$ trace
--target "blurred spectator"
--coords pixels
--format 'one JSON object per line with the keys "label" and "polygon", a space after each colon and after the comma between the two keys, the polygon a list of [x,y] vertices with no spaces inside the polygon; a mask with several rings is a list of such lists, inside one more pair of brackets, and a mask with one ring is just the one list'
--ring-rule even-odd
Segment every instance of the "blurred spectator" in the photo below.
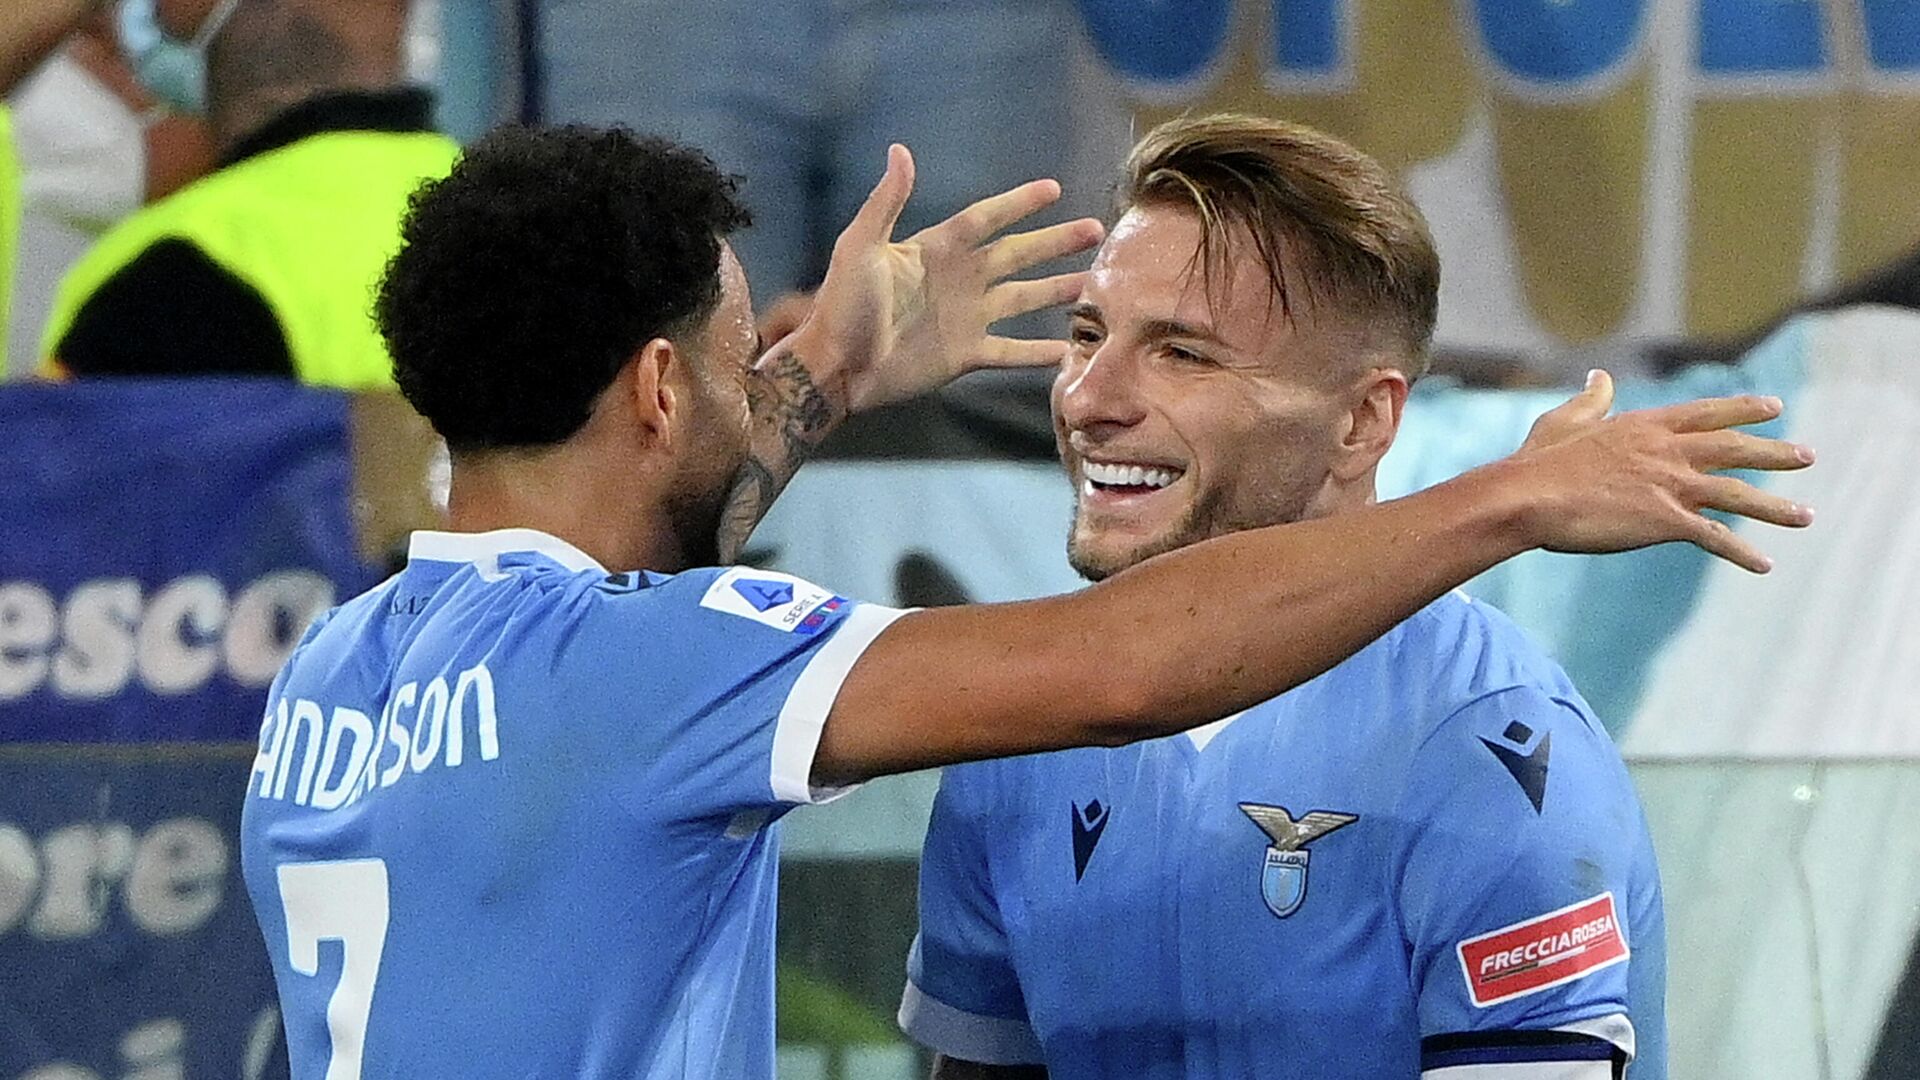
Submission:
{"label": "blurred spectator", "polygon": [[9,101],[19,176],[19,235],[9,352],[28,370],[37,354],[39,334],[52,303],[55,285],[101,233],[150,201],[164,196],[211,170],[215,156],[203,117],[162,104],[142,83],[124,55],[110,14],[97,9],[66,44],[14,91]]}
{"label": "blurred spectator", "polygon": [[82,21],[100,7],[102,0],[12,0],[0,13],[0,96],[7,95],[49,55],[53,52]]}
{"label": "blurred spectator", "polygon": [[[187,109],[159,99],[142,81],[125,56],[113,19],[99,12],[84,23],[68,46],[23,88],[19,105],[23,170],[28,176],[25,198],[29,204],[54,207],[62,218],[103,230],[145,204],[172,193],[213,168],[214,151],[202,108]],[[40,107],[41,83],[66,83],[62,96]],[[45,148],[29,146],[28,128],[36,129]],[[110,154],[117,158],[110,175],[97,162]]]}
{"label": "blurred spectator", "polygon": [[[818,282],[834,237],[880,175],[889,141],[910,144],[919,161],[918,186],[899,226],[902,236],[941,220],[986,192],[1067,170],[1071,130],[1068,53],[1075,39],[1076,15],[1066,0],[708,0],[695,4],[625,1],[540,0],[523,4],[541,23],[530,29],[543,62],[529,66],[530,98],[546,119],[625,124],[700,146],[724,168],[748,177],[743,192],[756,224],[734,240],[763,308],[783,294]],[[1103,194],[1069,187],[1068,213],[1096,203]]]}
{"label": "blurred spectator", "polygon": [[449,170],[458,147],[431,130],[432,96],[405,83],[406,0],[156,0],[157,27],[168,38],[141,59],[142,72],[165,72],[184,104],[203,94],[220,166],[211,176],[135,214],[106,235],[62,283],[44,339],[45,374],[59,375],[239,373],[293,376],[313,384],[353,388],[389,385],[390,363],[367,314],[373,284],[395,246],[406,199],[422,180]]}
{"label": "blurred spectator", "polygon": [[[96,7],[96,0],[12,0],[0,13],[0,99],[9,95]],[[6,106],[0,102],[0,376],[5,372],[5,336],[9,321],[20,209],[20,170],[15,148],[12,118]]]}
{"label": "blurred spectator", "polygon": [[16,161],[12,146],[11,119],[4,105],[0,105],[0,376],[4,376],[6,365],[6,333],[9,326],[15,253],[18,235],[19,179]]}

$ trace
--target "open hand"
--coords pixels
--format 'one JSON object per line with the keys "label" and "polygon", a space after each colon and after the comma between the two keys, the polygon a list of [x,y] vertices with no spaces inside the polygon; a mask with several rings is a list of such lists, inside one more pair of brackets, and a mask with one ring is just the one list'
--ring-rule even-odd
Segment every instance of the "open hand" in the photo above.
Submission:
{"label": "open hand", "polygon": [[1007,280],[1047,260],[1084,252],[1098,245],[1105,232],[1097,220],[1083,219],[994,239],[998,234],[1059,200],[1062,189],[1054,179],[1035,180],[976,203],[950,218],[897,243],[891,235],[914,186],[914,162],[905,146],[890,146],[886,173],[835,245],[829,268],[801,330],[836,357],[834,389],[849,412],[857,412],[927,393],[971,371],[988,368],[1044,366],[1057,363],[1068,347],[1063,340],[1018,340],[988,333],[994,322],[1071,301],[1081,293],[1085,272],[1067,273],[1029,281]]}
{"label": "open hand", "polygon": [[1719,472],[1732,469],[1797,470],[1813,463],[1811,449],[1731,429],[1774,419],[1782,412],[1779,399],[1751,396],[1705,399],[1606,417],[1613,401],[1613,384],[1606,372],[1593,372],[1582,393],[1539,419],[1511,463],[1530,470],[1528,530],[1536,545],[1561,552],[1597,553],[1623,551],[1669,541],[1687,541],[1758,574],[1771,569],[1771,561],[1755,546],[1701,511],[1712,509],[1787,527],[1804,527],[1812,522],[1812,510]]}

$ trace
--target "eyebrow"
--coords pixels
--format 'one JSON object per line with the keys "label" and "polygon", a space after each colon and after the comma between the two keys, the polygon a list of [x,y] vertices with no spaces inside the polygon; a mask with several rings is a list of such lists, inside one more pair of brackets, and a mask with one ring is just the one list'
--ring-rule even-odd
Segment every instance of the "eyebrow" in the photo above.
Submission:
{"label": "eyebrow", "polygon": [[[1153,319],[1141,324],[1141,336],[1150,340],[1161,340],[1171,338],[1184,338],[1209,342],[1225,346],[1226,342],[1210,328],[1174,319]],[[1104,324],[1103,314],[1098,305],[1082,300],[1069,308],[1069,317]]]}
{"label": "eyebrow", "polygon": [[1208,342],[1225,347],[1227,343],[1210,328],[1173,319],[1152,319],[1142,324],[1140,331],[1142,337],[1152,340],[1162,340],[1172,338],[1183,338]]}

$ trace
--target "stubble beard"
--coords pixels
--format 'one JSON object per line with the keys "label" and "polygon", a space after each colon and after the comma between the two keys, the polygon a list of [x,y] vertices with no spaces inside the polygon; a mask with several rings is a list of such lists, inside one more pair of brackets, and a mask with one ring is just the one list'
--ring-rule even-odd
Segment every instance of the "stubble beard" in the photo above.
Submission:
{"label": "stubble beard", "polygon": [[1290,497],[1282,507],[1269,506],[1250,512],[1244,508],[1238,512],[1228,505],[1223,493],[1210,493],[1192,503],[1174,524],[1158,535],[1141,539],[1130,548],[1115,554],[1097,552],[1081,542],[1080,523],[1080,503],[1077,497],[1067,545],[1068,564],[1085,580],[1096,583],[1150,559],[1210,539],[1248,530],[1301,521],[1306,515],[1306,496]]}
{"label": "stubble beard", "polygon": [[1139,540],[1129,548],[1115,553],[1095,551],[1093,545],[1081,543],[1081,502],[1076,496],[1073,521],[1070,526],[1067,548],[1068,564],[1087,581],[1096,583],[1153,557],[1179,549],[1231,530],[1224,507],[1217,496],[1207,496],[1189,505],[1178,520],[1160,534]]}

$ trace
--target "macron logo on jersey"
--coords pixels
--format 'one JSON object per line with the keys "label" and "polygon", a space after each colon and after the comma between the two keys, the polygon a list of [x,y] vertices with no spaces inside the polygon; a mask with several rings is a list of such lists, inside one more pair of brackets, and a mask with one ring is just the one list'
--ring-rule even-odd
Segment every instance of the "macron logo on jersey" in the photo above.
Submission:
{"label": "macron logo on jersey", "polygon": [[1576,980],[1592,972],[1626,960],[1630,954],[1618,918],[1612,893],[1606,892],[1583,902],[1461,942],[1457,949],[1474,1006],[1484,1008]]}
{"label": "macron logo on jersey", "polygon": [[755,621],[778,630],[805,635],[815,634],[849,606],[849,602],[830,591],[790,575],[747,568],[735,568],[726,571],[712,582],[701,601],[702,607]]}

